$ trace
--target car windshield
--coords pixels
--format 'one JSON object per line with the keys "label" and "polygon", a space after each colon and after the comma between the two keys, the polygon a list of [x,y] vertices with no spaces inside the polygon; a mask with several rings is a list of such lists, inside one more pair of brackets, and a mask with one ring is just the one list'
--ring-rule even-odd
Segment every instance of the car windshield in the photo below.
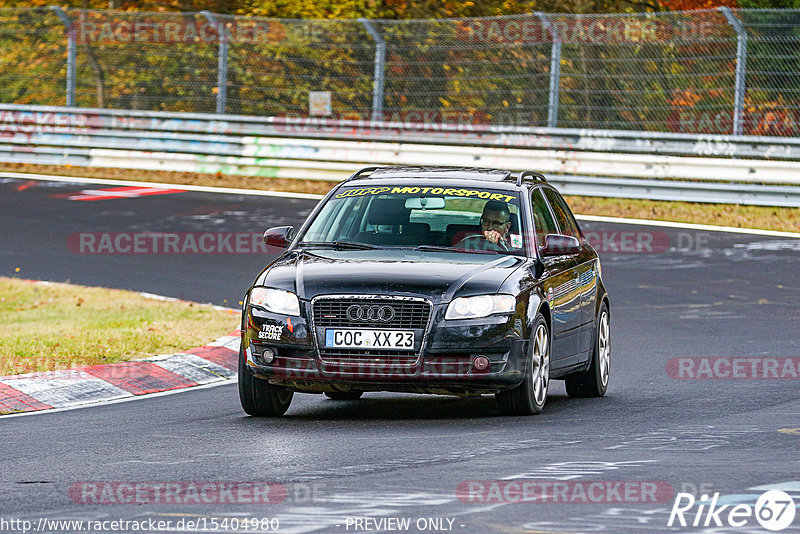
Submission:
{"label": "car windshield", "polygon": [[[515,192],[481,187],[445,187],[425,184],[369,187],[342,187],[330,198],[308,228],[301,240],[300,246],[326,246],[344,248],[416,248],[420,250],[486,253],[491,254],[525,254],[519,196]],[[357,243],[371,246],[357,247]]]}

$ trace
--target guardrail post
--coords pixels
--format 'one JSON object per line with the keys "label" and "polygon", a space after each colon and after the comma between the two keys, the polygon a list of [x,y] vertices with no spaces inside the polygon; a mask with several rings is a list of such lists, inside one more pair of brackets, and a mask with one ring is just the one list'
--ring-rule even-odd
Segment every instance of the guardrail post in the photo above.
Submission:
{"label": "guardrail post", "polygon": [[76,31],[70,19],[61,7],[57,6],[49,6],[55,12],[65,26],[65,32],[68,38],[67,45],[67,63],[66,86],[66,107],[75,107],[75,88],[76,66]]}
{"label": "guardrail post", "polygon": [[359,19],[376,44],[374,64],[373,99],[372,104],[372,121],[378,121],[382,120],[384,93],[385,63],[386,45],[382,35],[374,26],[370,20],[363,18]]}
{"label": "guardrail post", "polygon": [[557,127],[558,119],[560,76],[561,50],[561,38],[557,33],[552,23],[545,13],[536,12],[535,15],[539,18],[543,25],[550,33],[552,37],[551,59],[550,66],[550,76],[549,93],[548,114],[547,127]]}
{"label": "guardrail post", "polygon": [[216,104],[216,114],[226,114],[227,79],[228,63],[228,33],[223,22],[219,22],[211,12],[205,10],[200,12],[209,22],[217,28],[219,41],[218,60],[218,74]]}
{"label": "guardrail post", "polygon": [[733,135],[742,135],[742,128],[744,108],[744,101],[746,90],[746,68],[747,46],[748,37],[745,29],[739,20],[734,14],[730,7],[724,6],[718,8],[724,15],[727,21],[733,28],[737,35],[737,51],[735,83],[735,96],[733,126]]}

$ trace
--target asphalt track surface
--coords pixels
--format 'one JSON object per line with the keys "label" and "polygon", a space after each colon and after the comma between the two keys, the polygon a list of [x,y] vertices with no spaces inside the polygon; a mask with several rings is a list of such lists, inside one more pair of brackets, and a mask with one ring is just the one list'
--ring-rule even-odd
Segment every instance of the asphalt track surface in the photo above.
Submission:
{"label": "asphalt track surface", "polygon": [[[610,243],[614,232],[663,232],[670,246],[656,253],[618,253],[602,249],[603,276],[611,296],[612,372],[608,396],[598,399],[569,399],[561,382],[554,382],[544,413],[535,417],[499,417],[492,397],[462,398],[373,393],[358,401],[334,401],[315,395],[297,395],[285,418],[249,419],[241,410],[234,385],[56,413],[0,419],[0,520],[81,519],[178,520],[279,518],[279,532],[390,532],[395,523],[354,523],[354,518],[411,519],[409,531],[494,532],[765,532],[751,516],[745,527],[692,527],[696,506],[686,513],[689,527],[666,527],[676,492],[721,493],[720,502],[754,503],[767,487],[782,487],[800,503],[800,381],[796,379],[677,379],[669,376],[667,362],[676,357],[800,357],[800,240],[703,231],[585,222],[584,231],[604,233]],[[187,192],[128,199],[73,201],[64,195],[100,186],[8,180],[0,181],[0,275],[132,289],[236,307],[251,279],[272,256],[257,254],[88,255],[69,251],[69,235],[82,232],[262,232],[265,227],[301,223],[314,201]],[[92,505],[90,485],[116,481],[135,483],[269,482],[282,484],[287,496],[278,504],[117,503]],[[570,503],[512,503],[478,490],[458,498],[456,489],[478,480],[490,489],[508,480],[571,481]],[[604,492],[606,502],[584,502],[574,488],[594,481],[668,484],[670,495],[655,502],[615,502],[615,492]],[[800,532],[799,515],[785,532]],[[216,532],[232,532],[233,521]],[[441,517],[440,524],[417,521]],[[494,502],[463,502],[491,497]]]}

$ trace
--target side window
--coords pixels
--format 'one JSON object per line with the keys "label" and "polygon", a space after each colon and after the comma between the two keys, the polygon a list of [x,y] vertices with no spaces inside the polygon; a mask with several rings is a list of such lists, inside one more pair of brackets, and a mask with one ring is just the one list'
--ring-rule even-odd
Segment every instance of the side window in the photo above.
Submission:
{"label": "side window", "polygon": [[572,214],[562,197],[550,189],[546,189],[545,194],[551,205],[557,221],[563,234],[574,237],[581,240],[581,233],[579,227]]}
{"label": "side window", "polygon": [[535,189],[532,194],[532,209],[537,239],[537,246],[541,247],[544,246],[545,235],[558,233],[558,230],[554,222],[549,209],[542,195],[541,189]]}

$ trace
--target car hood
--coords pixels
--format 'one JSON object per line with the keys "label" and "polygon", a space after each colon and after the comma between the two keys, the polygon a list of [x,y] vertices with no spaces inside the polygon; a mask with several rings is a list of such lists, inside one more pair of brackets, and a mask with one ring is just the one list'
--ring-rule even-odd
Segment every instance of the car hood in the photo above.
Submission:
{"label": "car hood", "polygon": [[308,300],[322,294],[385,294],[427,297],[435,303],[448,302],[457,296],[491,293],[496,293],[506,278],[525,261],[516,256],[398,250],[342,250],[314,249],[292,252],[274,262],[259,278],[256,283],[296,292],[301,299]]}

